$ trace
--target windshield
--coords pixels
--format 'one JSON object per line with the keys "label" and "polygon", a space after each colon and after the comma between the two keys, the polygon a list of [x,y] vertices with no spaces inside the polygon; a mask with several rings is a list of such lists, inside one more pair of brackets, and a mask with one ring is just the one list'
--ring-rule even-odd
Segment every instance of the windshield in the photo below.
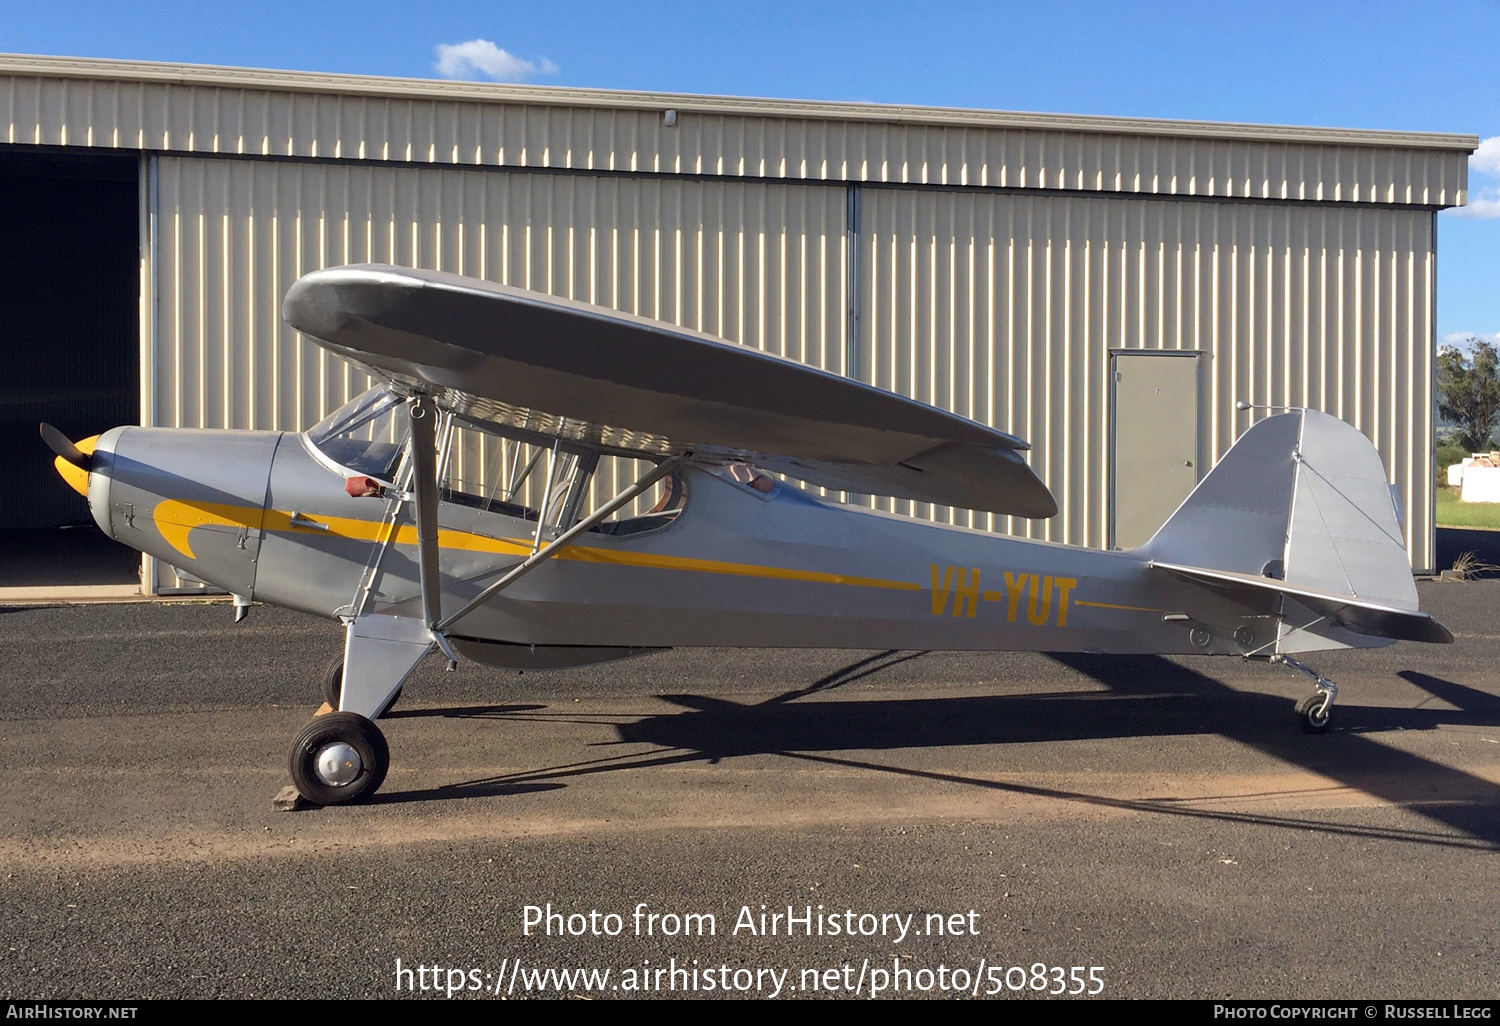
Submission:
{"label": "windshield", "polygon": [[326,417],[306,433],[307,440],[327,459],[354,474],[369,476],[387,484],[391,483],[402,454],[409,425],[400,408],[403,401],[380,386],[367,391]]}

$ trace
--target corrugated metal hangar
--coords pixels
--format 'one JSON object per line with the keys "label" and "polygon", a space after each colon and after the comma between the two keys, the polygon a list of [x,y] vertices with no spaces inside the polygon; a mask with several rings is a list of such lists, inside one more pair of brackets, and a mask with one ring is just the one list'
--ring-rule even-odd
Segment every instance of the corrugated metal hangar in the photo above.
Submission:
{"label": "corrugated metal hangar", "polygon": [[[454,271],[656,317],[837,371],[997,426],[1032,442],[1031,462],[1062,507],[1055,519],[1037,522],[875,499],[896,512],[1078,545],[1127,547],[1143,541],[1261,410],[1237,411],[1235,402],[1316,407],[1352,422],[1378,445],[1405,506],[1408,547],[1417,570],[1434,568],[1432,449],[1436,211],[1465,202],[1471,136],[1253,126],[578,90],[22,56],[0,57],[0,241],[6,478],[23,484],[0,528],[39,528],[87,517],[76,497],[54,481],[34,424],[46,418],[76,436],[124,422],[218,428],[303,429],[365,387],[365,379],[284,325],[279,302],[297,276],[317,268],[367,260]],[[184,586],[166,567],[147,567],[149,589]],[[631,470],[596,477],[605,491]]]}

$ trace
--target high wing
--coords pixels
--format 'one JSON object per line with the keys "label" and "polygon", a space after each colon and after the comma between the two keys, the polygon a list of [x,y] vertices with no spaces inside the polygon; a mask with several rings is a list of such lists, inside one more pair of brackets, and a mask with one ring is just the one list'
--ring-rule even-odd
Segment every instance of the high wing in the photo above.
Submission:
{"label": "high wing", "polygon": [[312,272],[293,284],[285,299],[286,322],[337,353],[404,387],[429,392],[439,407],[529,433],[583,442],[614,454],[657,458],[691,449],[695,460],[744,460],[816,485],[1035,518],[1055,515],[1055,499],[1018,452],[1029,447],[1018,438],[911,399],[706,334],[588,304],[451,274],[379,265],[356,265]]}

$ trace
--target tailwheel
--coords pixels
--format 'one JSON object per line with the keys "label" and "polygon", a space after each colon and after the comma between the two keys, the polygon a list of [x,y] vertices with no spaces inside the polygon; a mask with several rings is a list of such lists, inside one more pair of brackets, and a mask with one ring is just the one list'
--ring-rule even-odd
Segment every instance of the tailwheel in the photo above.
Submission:
{"label": "tailwheel", "polygon": [[1330,727],[1332,707],[1332,696],[1324,692],[1320,691],[1299,700],[1294,708],[1305,732],[1316,734],[1326,733]]}
{"label": "tailwheel", "polygon": [[383,734],[372,721],[356,714],[347,712],[333,712],[315,719],[305,727],[293,745],[290,762],[291,775],[298,791],[307,801],[320,805],[344,804],[361,800],[373,794],[384,780],[389,764],[389,749]]}
{"label": "tailwheel", "polygon": [[1327,733],[1330,725],[1332,709],[1338,693],[1338,687],[1336,683],[1320,674],[1312,668],[1289,655],[1278,653],[1271,657],[1271,662],[1279,662],[1311,679],[1316,687],[1315,692],[1296,703],[1295,710],[1305,732],[1315,734]]}

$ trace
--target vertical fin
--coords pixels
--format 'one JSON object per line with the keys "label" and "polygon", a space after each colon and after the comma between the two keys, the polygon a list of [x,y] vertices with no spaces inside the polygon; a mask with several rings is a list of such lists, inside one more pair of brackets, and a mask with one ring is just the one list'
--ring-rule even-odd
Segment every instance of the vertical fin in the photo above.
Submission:
{"label": "vertical fin", "polygon": [[1269,417],[1248,429],[1140,552],[1153,562],[1271,579],[1321,594],[1347,596],[1398,610],[1416,611],[1418,602],[1403,533],[1380,454],[1363,434],[1343,421],[1312,409]]}

